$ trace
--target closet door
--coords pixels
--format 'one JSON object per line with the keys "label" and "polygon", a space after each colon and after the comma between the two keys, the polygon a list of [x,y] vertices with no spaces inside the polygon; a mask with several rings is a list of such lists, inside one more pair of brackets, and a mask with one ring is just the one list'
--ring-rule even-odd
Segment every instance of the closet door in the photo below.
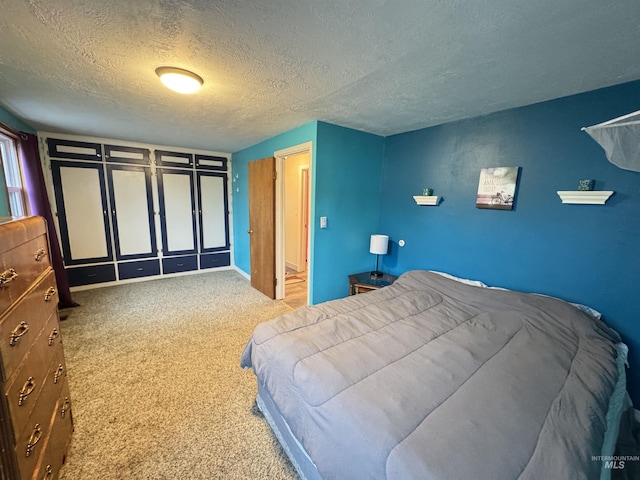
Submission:
{"label": "closet door", "polygon": [[198,196],[198,207],[200,227],[200,244],[202,253],[214,252],[229,249],[228,218],[227,183],[227,174],[207,172],[197,172]]}
{"label": "closet door", "polygon": [[111,261],[113,257],[112,252],[104,173],[102,163],[87,163],[52,160],[51,163],[58,217],[60,226],[64,258],[67,265],[76,265]]}
{"label": "closet door", "polygon": [[107,167],[116,256],[117,260],[124,260],[157,257],[156,236],[154,218],[150,167],[118,165],[108,165]]}
{"label": "closet door", "polygon": [[221,267],[230,265],[228,213],[227,180],[227,175],[223,173],[203,172],[196,172],[198,189],[198,205],[200,232],[200,269]]}
{"label": "closet door", "polygon": [[194,171],[162,168],[157,168],[158,191],[161,217],[163,252],[163,256],[195,254],[197,250],[194,187]]}

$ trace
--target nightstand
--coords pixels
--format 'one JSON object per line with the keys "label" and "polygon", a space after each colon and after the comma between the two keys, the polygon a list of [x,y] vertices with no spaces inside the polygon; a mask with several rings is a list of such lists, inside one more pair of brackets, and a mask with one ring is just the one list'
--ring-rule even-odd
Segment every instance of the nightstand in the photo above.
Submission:
{"label": "nightstand", "polygon": [[378,289],[385,286],[391,285],[398,277],[390,274],[385,274],[381,277],[373,277],[369,271],[360,273],[349,275],[349,282],[350,286],[349,291],[349,295],[354,295],[359,293],[363,293]]}

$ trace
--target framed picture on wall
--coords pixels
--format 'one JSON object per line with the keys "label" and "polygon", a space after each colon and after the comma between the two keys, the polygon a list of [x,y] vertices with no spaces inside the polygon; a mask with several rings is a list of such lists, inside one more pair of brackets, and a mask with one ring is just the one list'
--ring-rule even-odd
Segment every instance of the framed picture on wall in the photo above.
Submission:
{"label": "framed picture on wall", "polygon": [[512,210],[514,202],[519,171],[519,167],[493,167],[481,169],[476,204],[477,208],[489,209]]}

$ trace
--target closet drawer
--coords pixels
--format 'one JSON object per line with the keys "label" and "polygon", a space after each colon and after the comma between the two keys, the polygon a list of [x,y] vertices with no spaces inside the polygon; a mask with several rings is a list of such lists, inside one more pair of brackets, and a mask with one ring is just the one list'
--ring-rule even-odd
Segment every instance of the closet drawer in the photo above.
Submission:
{"label": "closet drawer", "polygon": [[58,332],[58,320],[57,313],[54,313],[47,324],[38,337],[10,384],[7,385],[5,394],[13,426],[14,434],[17,441],[26,427],[32,414],[40,408],[51,409],[60,393],[60,386],[66,375],[66,369],[62,353],[62,348],[60,338],[58,334],[54,336],[51,332]]}
{"label": "closet drawer", "polygon": [[23,294],[29,287],[50,265],[47,238],[44,234],[0,254],[0,312],[5,310]]}
{"label": "closet drawer", "polygon": [[123,263],[118,263],[119,280],[151,276],[156,275],[160,275],[160,265],[159,260],[156,259],[152,260],[148,260]]}
{"label": "closet drawer", "polygon": [[163,271],[165,274],[189,271],[196,270],[198,269],[198,263],[197,256],[188,256],[165,258],[162,259],[163,267]]}
{"label": "closet drawer", "polygon": [[70,268],[66,269],[70,286],[74,286],[87,285],[112,281],[116,280],[115,264],[108,264],[106,265],[102,265],[82,267]]}
{"label": "closet drawer", "polygon": [[224,252],[222,253],[202,255],[200,257],[200,268],[205,269],[218,267],[229,266],[230,264],[230,252]]}
{"label": "closet drawer", "polygon": [[2,373],[5,380],[10,376],[26,353],[27,353],[46,322],[56,310],[58,300],[54,271],[50,268],[49,271],[17,304],[0,319],[0,353],[3,363]]}

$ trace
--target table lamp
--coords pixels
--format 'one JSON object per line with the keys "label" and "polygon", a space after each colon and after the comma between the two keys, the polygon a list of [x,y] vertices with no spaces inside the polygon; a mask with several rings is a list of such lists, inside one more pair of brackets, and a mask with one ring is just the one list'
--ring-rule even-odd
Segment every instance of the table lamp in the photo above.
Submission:
{"label": "table lamp", "polygon": [[383,255],[387,254],[389,237],[386,235],[375,234],[371,235],[370,242],[370,253],[375,254],[376,256],[376,266],[375,270],[371,272],[371,276],[375,278],[383,277],[383,272],[379,271],[378,266],[379,255]]}

